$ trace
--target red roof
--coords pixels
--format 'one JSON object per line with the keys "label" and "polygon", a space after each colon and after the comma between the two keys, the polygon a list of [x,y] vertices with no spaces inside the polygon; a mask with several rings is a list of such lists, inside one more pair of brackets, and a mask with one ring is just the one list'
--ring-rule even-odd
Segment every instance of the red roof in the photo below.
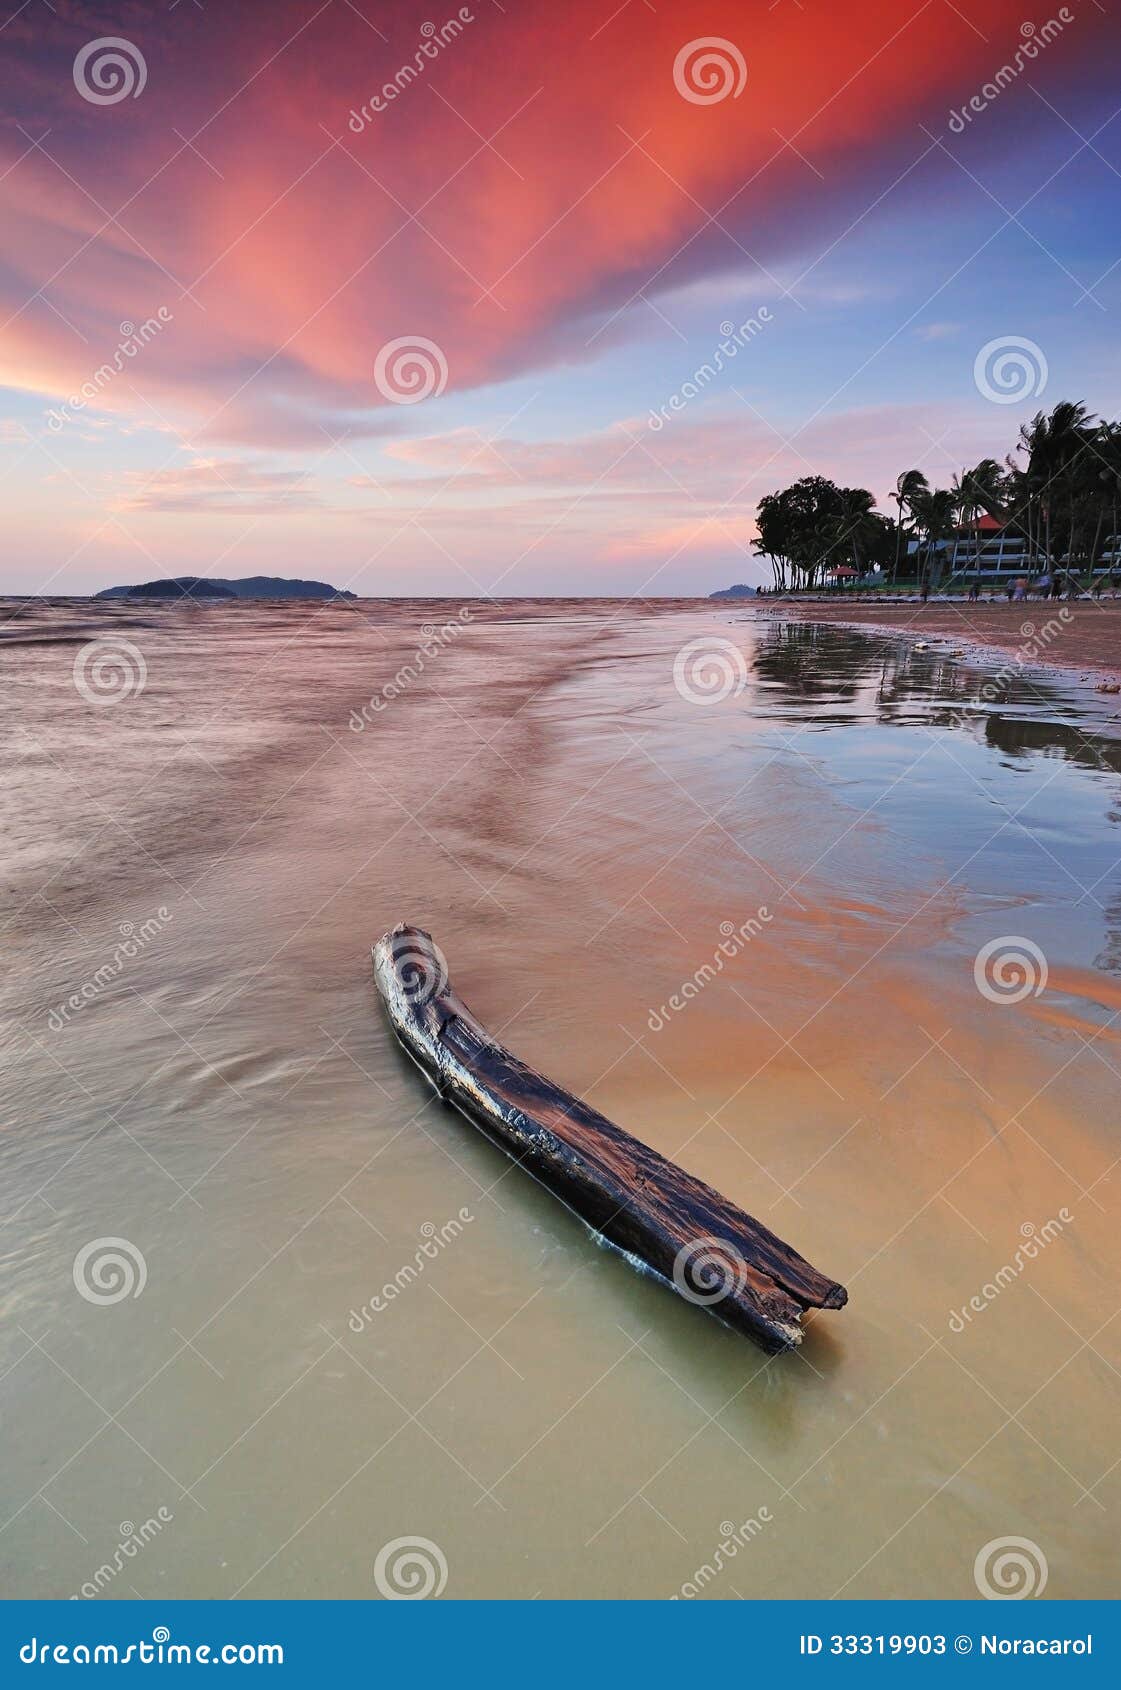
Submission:
{"label": "red roof", "polygon": [[976,522],[977,531],[988,533],[1002,532],[1004,525],[988,513],[983,513]]}

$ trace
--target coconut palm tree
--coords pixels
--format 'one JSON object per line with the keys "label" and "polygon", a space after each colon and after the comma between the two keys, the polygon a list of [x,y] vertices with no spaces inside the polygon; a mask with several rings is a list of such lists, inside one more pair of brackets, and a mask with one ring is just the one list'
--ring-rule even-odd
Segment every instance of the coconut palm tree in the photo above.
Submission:
{"label": "coconut palm tree", "polygon": [[[1119,503],[1121,503],[1121,426],[1106,423],[1101,426],[1097,448],[1098,474],[1105,513],[1108,517],[1109,561],[1108,584],[1112,590],[1114,578],[1114,566],[1117,548]],[[1092,563],[1097,560],[1097,546],[1095,545]]]}
{"label": "coconut palm tree", "polygon": [[896,538],[896,549],[892,575],[892,586],[897,582],[904,525],[904,510],[909,511],[914,516],[913,502],[916,497],[929,491],[928,483],[924,474],[919,469],[911,469],[901,474],[897,479],[895,492],[891,496],[898,506],[899,514]]}
{"label": "coconut palm tree", "polygon": [[[961,527],[975,525],[983,513],[996,517],[1000,513],[1003,488],[1003,473],[999,464],[993,458],[984,458],[973,468],[955,476],[952,490]],[[958,539],[956,535],[951,571],[956,573],[958,550]],[[976,571],[980,575],[979,542],[975,555]]]}
{"label": "coconut palm tree", "polygon": [[928,490],[912,499],[912,509],[917,523],[924,535],[924,553],[920,576],[936,584],[933,579],[939,546],[954,534],[957,503],[956,493],[948,489]]}
{"label": "coconut palm tree", "polygon": [[[1027,456],[1025,472],[1029,530],[1029,551],[1035,554],[1042,536],[1042,547],[1049,569],[1054,563],[1052,540],[1053,514],[1058,509],[1064,482],[1073,465],[1088,448],[1095,432],[1088,408],[1080,402],[1060,401],[1049,414],[1040,412],[1028,423],[1021,425],[1018,449]],[[1031,531],[1033,525],[1035,542],[1033,547]]]}
{"label": "coconut palm tree", "polygon": [[828,532],[833,547],[843,556],[850,552],[858,575],[863,572],[865,555],[878,536],[880,519],[874,511],[875,498],[866,488],[842,488],[840,492],[840,509],[829,521]]}

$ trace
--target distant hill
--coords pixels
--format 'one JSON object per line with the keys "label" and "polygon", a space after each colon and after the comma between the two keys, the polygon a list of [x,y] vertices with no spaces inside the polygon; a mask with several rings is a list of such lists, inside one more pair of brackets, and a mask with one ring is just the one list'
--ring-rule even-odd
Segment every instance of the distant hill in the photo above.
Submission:
{"label": "distant hill", "polygon": [[98,599],[139,597],[172,600],[187,598],[194,600],[232,600],[238,597],[232,586],[224,582],[191,576],[171,579],[162,579],[140,584],[110,588],[96,595]]}
{"label": "distant hill", "polygon": [[188,576],[136,584],[110,587],[97,594],[98,599],[133,598],[137,597],[165,599],[189,598],[193,600],[236,599],[355,599],[356,595],[321,582],[261,576],[232,580]]}
{"label": "distant hill", "polygon": [[743,584],[736,584],[727,588],[714,592],[709,596],[713,599],[732,599],[751,598],[756,596],[757,589],[751,586]]}

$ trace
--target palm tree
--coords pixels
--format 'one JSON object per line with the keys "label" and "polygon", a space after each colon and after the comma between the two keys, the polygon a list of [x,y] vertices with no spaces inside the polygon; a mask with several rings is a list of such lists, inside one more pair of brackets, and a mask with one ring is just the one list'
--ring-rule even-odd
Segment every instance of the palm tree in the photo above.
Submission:
{"label": "palm tree", "polygon": [[970,490],[967,484],[968,472],[964,470],[960,475],[955,471],[952,481],[951,492],[954,502],[954,516],[953,551],[950,564],[950,578],[952,583],[957,573],[957,563],[962,533],[969,520],[971,501]]}
{"label": "palm tree", "polygon": [[914,518],[914,501],[916,497],[929,491],[928,483],[924,474],[918,469],[911,469],[901,474],[897,479],[895,492],[892,497],[899,507],[899,518],[897,530],[895,560],[893,567],[892,580],[893,587],[897,581],[903,532],[904,510],[909,510]]}
{"label": "palm tree", "polygon": [[[1049,414],[1040,412],[1028,423],[1021,425],[1019,448],[1028,458],[1025,471],[1029,533],[1029,553],[1038,549],[1041,524],[1043,532],[1043,548],[1048,567],[1053,567],[1052,520],[1066,479],[1074,464],[1088,448],[1094,434],[1090,413],[1082,402],[1060,401]],[[1033,515],[1035,546],[1031,543]]]}
{"label": "palm tree", "polygon": [[[953,493],[961,526],[976,525],[982,513],[996,517],[1000,511],[1003,477],[1001,466],[991,457],[980,461],[974,468],[954,477]],[[975,572],[980,576],[980,547],[978,539],[975,548]],[[958,540],[956,535],[951,572],[956,573]]]}
{"label": "palm tree", "polygon": [[[1108,584],[1112,590],[1118,531],[1118,507],[1121,496],[1121,429],[1115,424],[1102,424],[1097,450],[1099,468],[1098,473],[1103,495],[1103,506],[1109,517],[1109,563]],[[1091,564],[1097,563],[1097,543],[1096,542]]]}
{"label": "palm tree", "polygon": [[920,579],[924,576],[929,579],[933,574],[939,545],[954,533],[957,499],[954,491],[942,489],[933,491],[929,489],[912,500],[913,514],[925,537],[925,552]]}
{"label": "palm tree", "polygon": [[880,521],[874,510],[875,502],[874,496],[864,488],[842,488],[841,493],[840,510],[829,522],[829,536],[834,547],[844,555],[849,547],[858,576],[863,572],[863,556],[865,548],[873,544],[878,534]]}

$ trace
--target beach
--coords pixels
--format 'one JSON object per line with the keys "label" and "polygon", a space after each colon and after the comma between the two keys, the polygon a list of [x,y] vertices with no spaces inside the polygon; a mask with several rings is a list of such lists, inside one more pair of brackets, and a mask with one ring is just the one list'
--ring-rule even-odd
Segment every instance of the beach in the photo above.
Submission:
{"label": "beach", "polygon": [[[1009,1532],[1032,1539],[1048,1558],[1047,1597],[1115,1597],[1121,1257],[1116,1226],[1121,924],[1118,737],[1067,676],[1014,672],[987,698],[993,665],[793,613],[689,601],[358,601],[352,605],[155,606],[69,602],[6,608],[3,666],[9,842],[3,909],[4,1324],[0,1406],[10,1444],[0,1501],[0,1563],[10,1595],[293,1598],[379,1595],[378,1552],[399,1538],[424,1538],[447,1597],[975,1597],[978,1552]],[[401,919],[433,932],[465,1003],[514,1052],[756,1216],[850,1290],[847,1308],[813,1316],[800,1352],[771,1358],[608,1250],[434,1095],[394,1043],[371,983],[370,944]],[[116,698],[96,703],[90,642],[116,650]],[[975,615],[993,645],[1036,606]],[[925,630],[954,633],[934,605]],[[150,1520],[137,1554],[119,1551]]]}
{"label": "beach", "polygon": [[800,601],[790,598],[771,604],[765,599],[759,608],[771,614],[834,625],[849,625],[912,639],[934,638],[979,654],[993,654],[997,661],[1010,654],[1031,667],[1066,669],[1075,677],[1121,682],[1121,604],[1112,598],[1063,600],[1038,599],[1011,604],[1002,596],[999,600],[880,603],[866,600]]}

